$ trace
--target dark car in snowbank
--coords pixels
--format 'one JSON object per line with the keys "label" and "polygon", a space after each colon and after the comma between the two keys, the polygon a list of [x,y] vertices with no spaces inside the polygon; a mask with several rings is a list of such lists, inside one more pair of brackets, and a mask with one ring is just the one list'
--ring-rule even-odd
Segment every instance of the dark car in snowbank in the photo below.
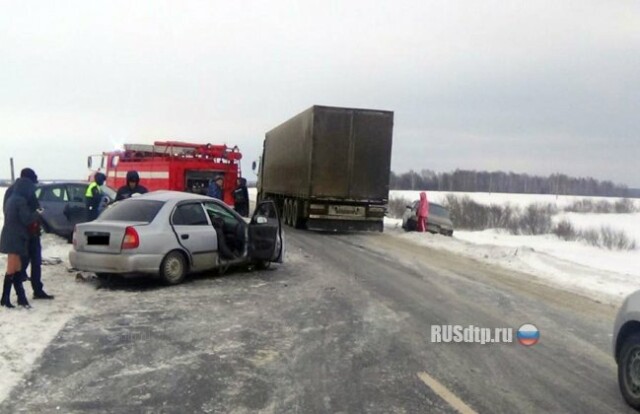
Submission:
{"label": "dark car in snowbank", "polygon": [[[438,204],[433,203],[429,203],[429,210],[427,222],[427,231],[438,234],[442,234],[448,236],[452,236],[453,232],[453,224],[449,216],[448,210],[444,207]],[[419,200],[415,200],[411,205],[407,205],[403,217],[402,228],[406,231],[415,231],[417,227],[417,211],[419,203]]]}

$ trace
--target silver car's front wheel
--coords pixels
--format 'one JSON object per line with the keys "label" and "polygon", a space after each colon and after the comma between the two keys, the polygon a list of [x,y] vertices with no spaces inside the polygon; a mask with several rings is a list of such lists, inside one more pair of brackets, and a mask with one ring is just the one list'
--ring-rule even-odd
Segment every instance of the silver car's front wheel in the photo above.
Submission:
{"label": "silver car's front wheel", "polygon": [[161,264],[160,275],[164,282],[168,284],[173,285],[180,283],[184,280],[187,270],[186,261],[184,255],[176,251],[168,253]]}

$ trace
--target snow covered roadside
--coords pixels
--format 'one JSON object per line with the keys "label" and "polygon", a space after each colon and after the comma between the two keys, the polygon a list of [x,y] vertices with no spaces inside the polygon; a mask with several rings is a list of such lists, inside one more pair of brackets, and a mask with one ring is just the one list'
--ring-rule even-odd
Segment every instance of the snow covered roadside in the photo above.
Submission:
{"label": "snow covered roadside", "polygon": [[[29,282],[25,282],[25,290],[33,308],[29,310],[20,308],[10,309],[0,307],[0,403],[6,398],[13,387],[19,384],[22,377],[28,372],[47,346],[70,319],[89,310],[90,299],[95,293],[95,287],[86,283],[76,283],[74,273],[68,273],[68,253],[71,247],[65,240],[53,235],[44,235],[42,239],[43,259],[61,259],[62,263],[42,265],[42,277],[46,292],[55,295],[55,300],[32,300],[32,290]],[[0,255],[0,275],[3,276],[6,268],[6,255]],[[15,291],[12,290],[12,303],[16,305]],[[0,187],[0,198],[4,196],[5,189]],[[0,225],[4,222],[0,208]],[[28,383],[20,386],[29,386]]]}
{"label": "snow covered roadside", "polygon": [[[458,197],[468,196],[477,203],[487,205],[493,204],[523,207],[536,203],[545,204],[552,204],[561,209],[566,207],[577,201],[589,199],[595,202],[601,201],[614,202],[620,198],[604,197],[572,196],[568,195],[536,194],[489,193],[477,192],[457,192],[435,191],[427,191],[429,201],[437,203],[442,203],[449,194]],[[404,190],[391,190],[389,194],[389,199],[402,198],[412,200],[418,200],[420,191]],[[637,207],[640,207],[640,199],[635,199],[634,202]]]}
{"label": "snow covered roadside", "polygon": [[[385,218],[385,232],[415,243],[452,252],[531,275],[539,282],[605,303],[617,305],[629,294],[640,288],[640,249],[629,251],[613,251],[594,247],[578,241],[564,241],[551,234],[538,236],[512,235],[506,232],[494,229],[476,232],[456,230],[452,238],[436,235],[404,232],[401,228],[401,220]],[[615,202],[617,198],[523,194],[439,192],[429,192],[429,200],[442,203],[449,194],[461,197],[466,195],[481,204],[514,205],[522,208],[532,204],[554,204],[561,210],[577,201],[584,200]],[[630,214],[583,214],[562,212],[553,217],[554,222],[568,219],[577,230],[597,229],[603,226],[622,231],[640,243],[640,213]],[[389,199],[400,198],[416,201],[419,197],[419,191],[401,191],[391,190]],[[249,188],[250,198],[255,200],[256,188]],[[633,200],[636,206],[640,208],[640,200]]]}
{"label": "snow covered roadside", "polygon": [[[565,241],[551,234],[534,236],[514,235],[499,229],[492,229],[481,231],[455,231],[453,239],[421,234],[405,234],[400,228],[402,220],[386,219],[386,230],[397,236],[409,239],[413,242],[451,251],[508,268],[521,271],[532,275],[544,283],[607,303],[618,304],[629,294],[640,288],[640,249],[628,251],[614,251],[591,246],[582,241]],[[640,245],[640,213],[618,214],[570,213],[561,210],[577,201],[588,199],[593,202],[615,203],[619,198],[525,194],[443,192],[428,192],[429,200],[442,203],[449,194],[459,197],[468,196],[477,203],[485,205],[494,204],[502,206],[510,205],[522,208],[534,204],[554,205],[561,211],[552,217],[552,222],[569,221],[576,230],[598,230],[602,227],[623,232]],[[390,198],[418,199],[419,191],[390,191]],[[639,209],[640,200],[634,199],[633,203]]]}
{"label": "snow covered roadside", "polygon": [[[561,240],[553,235],[531,236],[513,235],[494,229],[476,232],[466,231],[456,231],[453,238],[437,235],[418,233],[406,233],[401,228],[401,220],[386,218],[384,232],[418,244],[449,251],[479,260],[532,275],[539,282],[578,294],[605,303],[617,305],[630,293],[640,288],[640,251],[612,251],[589,246],[579,242],[569,242]],[[640,223],[640,215],[636,214],[632,218]]]}

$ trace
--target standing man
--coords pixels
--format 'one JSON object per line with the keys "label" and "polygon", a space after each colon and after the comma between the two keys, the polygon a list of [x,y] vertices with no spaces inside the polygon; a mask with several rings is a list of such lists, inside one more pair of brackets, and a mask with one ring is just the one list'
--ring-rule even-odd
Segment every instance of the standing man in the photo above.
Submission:
{"label": "standing man", "polygon": [[249,213],[249,201],[248,190],[246,186],[246,179],[241,177],[238,180],[238,187],[234,191],[233,195],[234,199],[234,210],[244,217],[248,217]]}
{"label": "standing man", "polygon": [[207,191],[207,195],[216,199],[223,200],[223,191],[222,191],[224,179],[222,175],[217,175],[210,183]]}
{"label": "standing man", "polygon": [[[27,256],[21,258],[21,265],[22,277],[26,279],[28,266],[31,266],[30,275],[31,284],[33,291],[33,299],[54,299],[54,295],[49,295],[44,291],[41,279],[41,268],[42,262],[41,249],[41,229],[40,216],[38,215],[38,219],[29,225],[29,236],[27,250]],[[30,168],[24,168],[21,172],[20,177],[31,181],[34,185],[38,183],[38,178],[34,170]],[[34,194],[26,201],[32,214],[36,212],[41,208],[37,199]],[[4,197],[3,206],[6,205],[9,198],[13,193],[15,184],[7,189]]]}
{"label": "standing man", "polygon": [[132,170],[127,172],[126,177],[126,184],[118,189],[115,201],[118,201],[130,198],[135,194],[144,194],[149,191],[143,186],[139,184],[140,180],[139,175],[137,171]]}
{"label": "standing man", "polygon": [[106,177],[102,172],[97,172],[94,177],[94,179],[89,185],[86,190],[85,194],[87,213],[87,221],[93,221],[98,217],[99,213],[99,209],[103,193],[101,186],[105,183]]}

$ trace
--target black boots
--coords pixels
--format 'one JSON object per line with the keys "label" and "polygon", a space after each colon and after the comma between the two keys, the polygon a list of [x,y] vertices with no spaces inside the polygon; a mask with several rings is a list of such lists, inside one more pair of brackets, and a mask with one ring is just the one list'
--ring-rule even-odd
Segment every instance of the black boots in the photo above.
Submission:
{"label": "black boots", "polygon": [[0,302],[0,306],[3,306],[9,308],[15,307],[10,303],[10,298],[11,288],[13,280],[13,274],[5,274],[3,286],[2,295]]}
{"label": "black boots", "polygon": [[16,292],[18,299],[18,305],[28,309],[31,307],[27,299],[25,291],[23,286],[23,282],[26,278],[26,274],[20,273],[15,273],[13,276],[13,286]]}
{"label": "black boots", "polygon": [[24,278],[23,274],[21,272],[17,272],[12,274],[6,274],[4,278],[2,297],[0,303],[0,305],[9,308],[14,308],[10,301],[11,288],[12,284],[17,294],[18,300],[18,305],[28,309],[31,307],[26,297],[25,291],[23,285],[22,285]]}
{"label": "black boots", "polygon": [[0,305],[9,308],[14,308],[10,301],[11,288],[12,284],[16,292],[18,299],[18,305],[28,309],[32,308],[31,307],[26,297],[25,291],[23,286],[23,282],[26,276],[20,272],[17,272],[12,274],[6,274],[4,278],[3,286],[2,297],[0,301]]}
{"label": "black boots", "polygon": [[54,295],[50,295],[45,292],[42,289],[42,291],[34,293],[33,298],[34,299],[52,300],[54,299]]}

